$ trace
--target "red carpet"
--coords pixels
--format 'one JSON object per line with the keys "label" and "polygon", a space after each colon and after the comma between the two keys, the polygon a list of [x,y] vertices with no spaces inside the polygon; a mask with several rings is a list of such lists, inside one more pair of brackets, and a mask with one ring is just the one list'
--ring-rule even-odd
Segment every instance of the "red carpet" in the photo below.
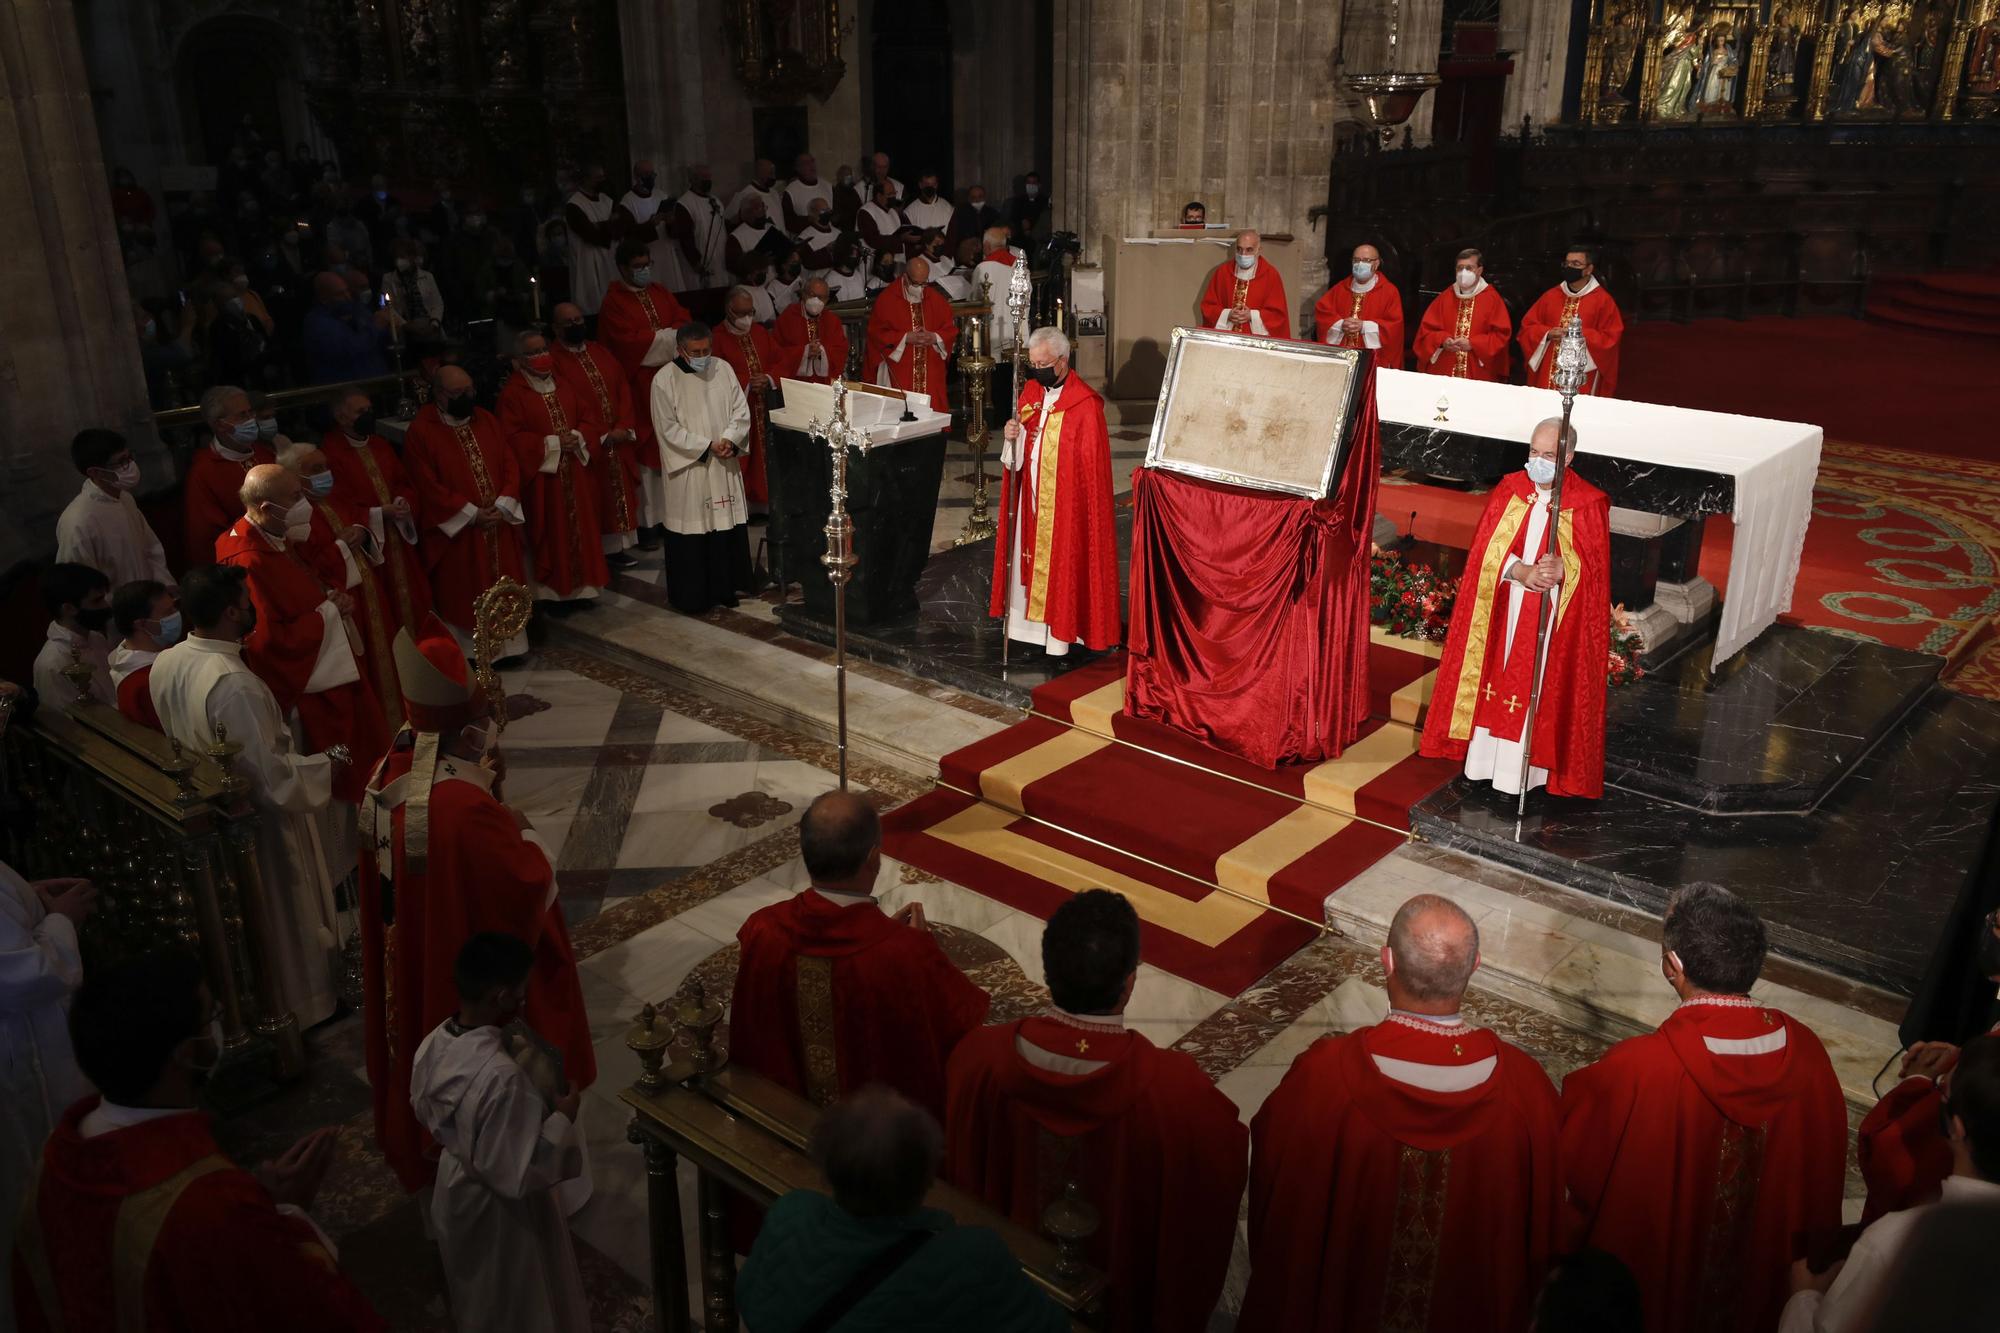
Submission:
{"label": "red carpet", "polygon": [[1142,919],[1142,957],[1165,970],[1224,994],[1237,995],[1318,933],[1326,895],[1404,842],[1408,807],[1448,778],[1454,767],[1414,756],[1415,730],[1434,662],[1421,646],[1382,642],[1371,653],[1380,716],[1339,760],[1269,772],[1122,713],[1123,658],[1117,655],[1068,675],[1035,693],[1035,714],[1004,732],[941,759],[939,789],[887,816],[885,848],[893,856],[1044,919],[1071,893],[1090,886],[1114,887],[1132,899]]}

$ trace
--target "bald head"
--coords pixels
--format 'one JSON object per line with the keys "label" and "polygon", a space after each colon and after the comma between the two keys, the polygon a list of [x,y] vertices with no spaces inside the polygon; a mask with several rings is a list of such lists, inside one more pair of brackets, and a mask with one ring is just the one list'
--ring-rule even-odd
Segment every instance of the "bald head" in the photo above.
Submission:
{"label": "bald head", "polygon": [[928,284],[930,276],[930,262],[924,257],[920,255],[911,258],[906,265],[905,276],[910,284],[920,288]]}
{"label": "bald head", "polygon": [[302,486],[299,477],[279,464],[258,464],[247,471],[238,494],[247,519],[273,537],[284,539],[286,532],[288,511],[302,496]]}
{"label": "bald head", "polygon": [[812,883],[841,891],[866,894],[871,892],[880,868],[881,833],[880,818],[872,805],[850,791],[836,790],[819,795],[808,807],[801,820],[801,851]]}
{"label": "bald head", "polygon": [[1422,893],[1406,901],[1393,918],[1383,956],[1392,1007],[1434,1013],[1455,1013],[1480,957],[1477,925],[1458,905],[1440,896]]}
{"label": "bald head", "polygon": [[823,1112],[811,1138],[811,1156],[826,1178],[839,1207],[858,1218],[890,1218],[904,1216],[918,1209],[935,1178],[943,1150],[943,1132],[930,1114],[880,1084],[867,1086]]}
{"label": "bald head", "polygon": [[813,277],[807,279],[801,291],[801,299],[808,299],[817,298],[823,301],[830,300],[830,287],[823,278]]}
{"label": "bald head", "polygon": [[458,394],[470,392],[474,386],[471,377],[461,366],[447,364],[440,367],[433,377],[432,382],[434,400],[440,401]]}

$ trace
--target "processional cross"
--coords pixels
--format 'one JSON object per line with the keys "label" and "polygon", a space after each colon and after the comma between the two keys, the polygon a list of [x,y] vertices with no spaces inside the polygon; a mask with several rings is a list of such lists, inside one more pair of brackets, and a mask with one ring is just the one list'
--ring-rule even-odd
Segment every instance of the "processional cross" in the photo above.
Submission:
{"label": "processional cross", "polygon": [[853,528],[846,506],[848,450],[866,452],[874,444],[867,431],[854,428],[847,415],[845,381],[835,379],[833,386],[833,411],[831,421],[809,420],[807,427],[808,437],[831,451],[830,515],[824,530],[826,549],[821,559],[835,592],[835,611],[838,779],[841,790],[847,788],[846,632],[845,615],[846,588],[858,563],[852,544]]}

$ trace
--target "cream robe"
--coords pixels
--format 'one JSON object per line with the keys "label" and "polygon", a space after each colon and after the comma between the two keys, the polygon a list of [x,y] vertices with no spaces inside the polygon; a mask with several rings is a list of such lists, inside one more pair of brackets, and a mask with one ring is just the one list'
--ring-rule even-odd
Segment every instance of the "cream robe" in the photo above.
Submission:
{"label": "cream robe", "polygon": [[103,635],[95,632],[70,630],[51,620],[46,629],[46,641],[34,660],[31,679],[43,705],[66,713],[77,700],[76,689],[62,671],[78,660],[93,668],[89,694],[97,702],[116,708],[116,692],[108,671],[108,656],[111,645]]}
{"label": "cream robe", "polygon": [[749,436],[751,421],[746,399],[732,369],[716,357],[702,374],[690,373],[674,362],[662,368],[652,383],[651,412],[663,462],[665,499],[662,521],[669,532],[691,535],[725,531],[748,522],[747,502],[742,480],[740,456],[720,460],[708,451],[713,441],[724,438],[740,448]]}
{"label": "cream robe", "polygon": [[[159,653],[148,681],[164,733],[198,754],[214,740],[219,725],[243,748],[234,760],[236,773],[249,783],[250,798],[259,809],[257,847],[268,927],[259,964],[274,983],[279,1000],[305,1028],[330,1016],[336,1007],[331,956],[339,940],[322,818],[330,811],[333,762],[327,755],[299,753],[268,686],[243,663],[240,643],[191,637]],[[336,807],[352,819],[353,806]]]}
{"label": "cream robe", "polygon": [[528,1075],[505,1050],[498,1027],[486,1027],[455,1034],[449,1022],[428,1034],[413,1057],[411,1107],[442,1149],[429,1215],[439,1240],[457,1327],[464,1330],[506,1329],[511,1333],[589,1333],[588,1311],[568,1229],[555,1189],[585,1172],[582,1129],[551,1109]]}
{"label": "cream robe", "polygon": [[[1498,739],[1484,726],[1475,728],[1469,743],[1463,770],[1468,779],[1491,781],[1496,792],[1519,796],[1521,788],[1521,763],[1526,737],[1513,740]],[[1510,656],[1519,618],[1524,614],[1539,615],[1539,598],[1548,594],[1536,594],[1507,577],[1521,558],[1510,556],[1501,572],[1508,600],[1502,662],[1503,667]],[[1538,486],[1526,523],[1523,550],[1544,553],[1551,490]],[[1529,790],[1546,785],[1547,769],[1532,765],[1528,771]]]}
{"label": "cream robe", "polygon": [[[573,233],[569,238],[572,300],[589,316],[599,312],[606,289],[618,277],[613,246],[594,244]],[[570,196],[565,205],[576,207],[584,216],[600,226],[609,220],[616,205],[608,194],[600,193],[594,201],[579,191]]]}
{"label": "cream robe", "polygon": [[84,564],[107,575],[114,591],[126,583],[151,579],[175,588],[176,582],[167,569],[161,544],[129,493],[108,493],[87,478],[78,494],[68,505],[57,521],[57,561]]}

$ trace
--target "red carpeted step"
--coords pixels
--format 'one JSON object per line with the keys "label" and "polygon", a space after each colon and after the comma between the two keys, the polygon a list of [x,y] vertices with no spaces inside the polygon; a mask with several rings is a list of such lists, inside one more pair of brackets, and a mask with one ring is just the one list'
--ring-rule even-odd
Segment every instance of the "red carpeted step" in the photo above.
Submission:
{"label": "red carpeted step", "polygon": [[1869,307],[1874,308],[1878,304],[1993,320],[2000,317],[2000,295],[1961,290],[1951,286],[1934,285],[1919,280],[1892,284],[1871,284]]}
{"label": "red carpeted step", "polygon": [[1960,271],[1933,272],[1917,275],[1914,280],[1918,285],[1944,291],[1982,296],[1991,302],[2000,303],[2000,265],[1993,270],[1972,272]]}
{"label": "red carpeted step", "polygon": [[1872,323],[1959,337],[1969,337],[1984,340],[2000,340],[2000,323],[1989,317],[1936,311],[1898,302],[1879,303],[1871,299],[1866,308],[1867,319]]}

